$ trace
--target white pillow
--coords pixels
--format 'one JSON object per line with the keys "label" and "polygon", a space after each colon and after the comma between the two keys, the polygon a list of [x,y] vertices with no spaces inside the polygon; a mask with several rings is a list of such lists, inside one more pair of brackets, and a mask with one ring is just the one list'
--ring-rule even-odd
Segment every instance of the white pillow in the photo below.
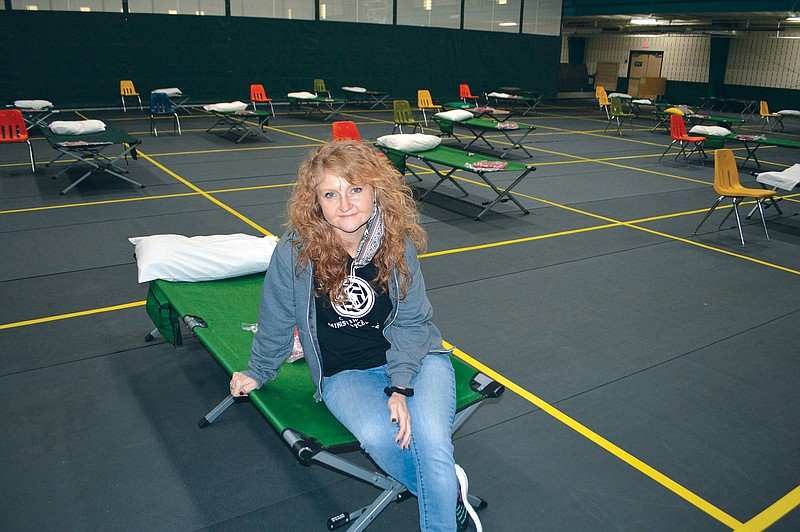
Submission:
{"label": "white pillow", "polygon": [[418,152],[430,150],[438,146],[441,140],[438,136],[417,133],[415,134],[400,134],[386,135],[378,138],[377,143],[382,146],[409,152]]}
{"label": "white pillow", "polygon": [[731,134],[731,131],[726,128],[719,126],[712,126],[694,125],[690,130],[691,133],[695,133],[703,135],[723,136]]}
{"label": "white pillow", "polygon": [[346,91],[353,92],[362,93],[366,93],[367,89],[363,87],[353,86],[343,86],[342,89]]}
{"label": "white pillow", "polygon": [[194,282],[228,278],[265,271],[277,243],[277,238],[273,236],[258,237],[239,233],[240,234],[189,237],[172,234],[168,234],[129,238],[130,243],[134,244],[138,270],[138,282],[142,283],[157,279]]}
{"label": "white pillow", "polygon": [[782,115],[789,116],[800,116],[800,110],[790,110],[786,109],[788,110],[783,110],[777,111],[777,113]]}
{"label": "white pillow", "polygon": [[633,97],[629,94],[616,92],[611,92],[613,93],[608,94],[609,99],[615,97],[617,97],[623,99],[630,99]]}
{"label": "white pillow", "polygon": [[440,112],[435,115],[437,117],[452,121],[463,121],[468,119],[473,118],[473,114],[468,111],[461,109],[454,109],[448,111]]}
{"label": "white pillow", "polygon": [[312,99],[317,97],[317,95],[316,94],[304,91],[300,91],[302,92],[292,92],[287,94],[287,96],[291,98],[306,99]]}
{"label": "white pillow", "polygon": [[49,128],[54,134],[61,135],[79,135],[95,133],[105,131],[106,125],[101,120],[79,120],[77,121],[54,121],[49,124]]}
{"label": "white pillow", "polygon": [[241,111],[246,109],[248,105],[240,101],[235,101],[233,102],[226,102],[204,105],[203,108],[208,111],[228,112],[233,111]]}
{"label": "white pillow", "polygon": [[53,107],[53,103],[47,100],[14,100],[14,106],[19,109],[43,110]]}
{"label": "white pillow", "polygon": [[512,96],[511,94],[499,92],[491,92],[487,94],[488,97],[501,98],[511,98]]}

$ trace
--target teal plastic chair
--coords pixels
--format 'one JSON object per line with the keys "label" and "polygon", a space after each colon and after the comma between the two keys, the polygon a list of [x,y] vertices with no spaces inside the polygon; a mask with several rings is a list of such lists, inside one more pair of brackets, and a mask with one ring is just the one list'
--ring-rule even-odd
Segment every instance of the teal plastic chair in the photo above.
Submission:
{"label": "teal plastic chair", "polygon": [[157,137],[158,133],[155,124],[155,118],[161,116],[173,116],[173,132],[177,132],[179,136],[182,134],[179,119],[173,103],[169,98],[167,94],[158,92],[153,92],[150,96],[150,133]]}

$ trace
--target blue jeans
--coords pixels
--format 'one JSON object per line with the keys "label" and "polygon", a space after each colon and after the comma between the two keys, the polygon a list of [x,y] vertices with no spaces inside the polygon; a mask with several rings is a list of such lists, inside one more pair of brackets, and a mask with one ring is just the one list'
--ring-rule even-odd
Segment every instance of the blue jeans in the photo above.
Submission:
{"label": "blue jeans", "polygon": [[448,355],[431,353],[423,359],[421,370],[413,380],[414,396],[406,399],[412,430],[410,447],[402,450],[394,440],[399,426],[390,422],[390,412],[387,405],[388,398],[382,390],[391,384],[384,366],[366,370],[349,370],[324,378],[322,390],[323,401],[336,418],[358,439],[362,447],[382,470],[400,482],[417,497],[422,531],[452,531],[456,530],[455,511],[457,496],[457,481],[454,468],[454,450],[451,433],[455,414],[455,380],[453,368]]}

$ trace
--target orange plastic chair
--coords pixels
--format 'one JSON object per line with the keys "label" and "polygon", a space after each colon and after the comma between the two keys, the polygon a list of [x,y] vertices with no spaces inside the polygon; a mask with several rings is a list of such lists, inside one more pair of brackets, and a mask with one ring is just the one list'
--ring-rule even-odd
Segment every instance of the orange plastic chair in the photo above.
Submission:
{"label": "orange plastic chair", "polygon": [[361,141],[361,136],[354,122],[350,121],[337,121],[332,123],[332,133],[334,141],[341,140],[350,140]]}
{"label": "orange plastic chair", "polygon": [[12,110],[0,110],[0,143],[17,143],[26,142],[28,145],[32,172],[35,173],[35,161],[34,156],[22,113],[18,109]]}
{"label": "orange plastic chair", "polygon": [[[732,198],[733,206],[732,212],[735,212],[742,247],[745,243],[738,206],[744,198],[751,198],[756,200],[767,241],[769,237],[764,217],[764,210],[763,201],[768,198],[773,198],[776,194],[775,190],[756,189],[743,187],[739,180],[738,170],[732,150],[728,149],[716,149],[715,156],[714,190],[720,195],[691,235],[695,235],[700,228],[723,199],[727,197]],[[730,210],[716,228],[719,229],[731,213]]]}
{"label": "orange plastic chair", "polygon": [[[660,157],[658,162],[677,142],[681,149],[674,159],[677,159],[681,154],[685,154],[684,160],[688,159],[690,155],[696,152],[702,155],[701,162],[704,167],[704,160],[707,156],[702,145],[707,139],[703,136],[694,136],[687,133],[683,116],[673,113],[670,117],[670,135],[673,140]],[[692,149],[686,154],[686,148],[693,144]]]}
{"label": "orange plastic chair", "polygon": [[139,93],[135,90],[133,82],[130,80],[120,80],[120,94],[122,102],[123,110],[125,112],[127,112],[125,99],[127,97],[137,97],[139,105],[139,109],[142,110],[142,102]]}
{"label": "orange plastic chair", "polygon": [[[762,100],[760,103],[760,122],[762,119],[765,123],[761,126],[763,130],[769,124],[771,132],[777,125],[781,125],[781,129],[786,129],[782,123],[783,115],[776,113],[770,113],[767,102]],[[775,118],[775,124],[771,124],[770,118]]]}
{"label": "orange plastic chair", "polygon": [[275,114],[272,102],[272,98],[267,98],[265,90],[262,84],[251,84],[250,89],[250,95],[251,101],[253,105],[254,110],[257,110],[257,103],[268,103],[269,105],[272,116],[275,117]]}
{"label": "orange plastic chair", "polygon": [[443,108],[441,105],[437,105],[433,103],[432,97],[429,90],[418,90],[418,108],[422,111],[424,120],[426,126],[428,126],[428,122],[426,114],[426,110],[434,111],[438,112]]}
{"label": "orange plastic chair", "polygon": [[477,106],[479,97],[471,94],[470,88],[469,88],[468,84],[460,84],[460,98],[466,103],[468,99],[472,99]]}

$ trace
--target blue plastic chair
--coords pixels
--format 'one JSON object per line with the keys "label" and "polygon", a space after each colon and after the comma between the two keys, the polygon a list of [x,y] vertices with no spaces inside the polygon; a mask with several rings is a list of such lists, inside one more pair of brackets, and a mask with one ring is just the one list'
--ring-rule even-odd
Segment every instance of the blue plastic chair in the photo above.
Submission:
{"label": "blue plastic chair", "polygon": [[158,133],[155,124],[155,118],[158,116],[173,116],[173,132],[177,132],[180,136],[182,134],[178,116],[175,110],[175,106],[166,93],[154,92],[150,96],[150,133],[157,137]]}

